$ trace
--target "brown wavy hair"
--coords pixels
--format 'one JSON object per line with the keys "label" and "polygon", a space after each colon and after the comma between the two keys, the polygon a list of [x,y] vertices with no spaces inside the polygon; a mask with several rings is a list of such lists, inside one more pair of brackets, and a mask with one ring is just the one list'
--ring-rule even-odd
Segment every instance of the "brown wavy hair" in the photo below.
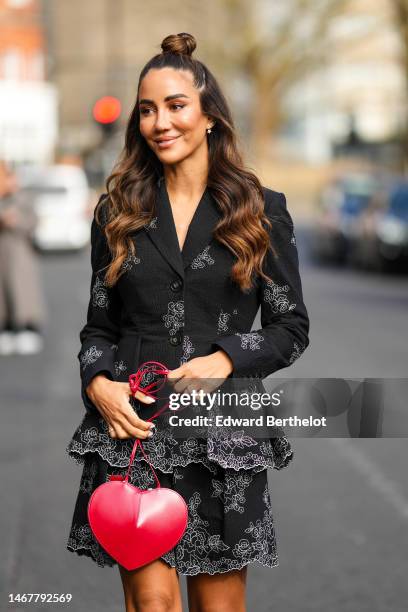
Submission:
{"label": "brown wavy hair", "polygon": [[[232,252],[237,259],[231,269],[231,279],[238,284],[242,291],[250,290],[253,285],[254,275],[258,274],[268,280],[272,280],[262,270],[263,261],[270,246],[273,250],[266,227],[273,226],[264,212],[264,194],[262,186],[255,174],[245,168],[238,148],[234,124],[227,102],[214,76],[202,62],[191,57],[197,43],[191,34],[168,35],[161,44],[162,52],[151,58],[141,71],[137,90],[138,94],[127,124],[124,147],[112,172],[106,181],[108,200],[105,232],[112,258],[105,276],[107,287],[115,284],[122,272],[122,264],[130,252],[135,256],[135,245],[130,235],[155,217],[154,209],[158,178],[163,176],[163,165],[147,144],[139,129],[140,114],[138,104],[140,84],[149,70],[171,67],[177,70],[187,70],[192,73],[195,87],[199,90],[202,113],[212,118],[215,123],[207,140],[209,152],[209,165],[207,185],[222,214],[219,222],[214,230],[214,238]],[[96,206],[96,219],[99,224],[100,206]]]}

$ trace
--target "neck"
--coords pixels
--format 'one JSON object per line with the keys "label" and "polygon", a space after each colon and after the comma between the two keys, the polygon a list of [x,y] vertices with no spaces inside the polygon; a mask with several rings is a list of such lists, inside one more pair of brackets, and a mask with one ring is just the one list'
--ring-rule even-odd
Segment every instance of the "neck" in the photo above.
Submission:
{"label": "neck", "polygon": [[182,162],[175,164],[171,164],[163,165],[163,173],[167,191],[179,199],[184,200],[190,200],[199,198],[202,194],[207,186],[208,172],[208,163],[206,159],[204,163],[195,163],[195,160],[188,158]]}

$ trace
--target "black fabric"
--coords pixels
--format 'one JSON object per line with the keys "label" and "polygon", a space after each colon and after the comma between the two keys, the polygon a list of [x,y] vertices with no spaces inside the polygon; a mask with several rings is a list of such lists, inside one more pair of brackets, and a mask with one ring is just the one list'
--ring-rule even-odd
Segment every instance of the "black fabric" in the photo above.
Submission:
{"label": "black fabric", "polygon": [[[303,300],[294,230],[284,194],[265,188],[265,211],[272,223],[270,238],[277,255],[269,252],[263,268],[274,281],[266,283],[259,277],[251,291],[243,292],[231,280],[230,271],[235,259],[230,251],[213,237],[213,231],[222,214],[208,187],[204,192],[189,227],[182,251],[180,249],[164,178],[157,184],[157,197],[154,218],[132,236],[136,249],[135,255],[130,252],[123,266],[124,273],[112,289],[105,284],[104,271],[111,257],[103,227],[92,221],[91,250],[92,273],[87,321],[80,333],[81,346],[78,357],[80,363],[81,391],[85,414],[67,446],[67,453],[85,468],[95,459],[98,474],[105,461],[111,470],[127,468],[134,439],[119,440],[110,438],[107,425],[86,393],[86,387],[94,376],[102,372],[112,380],[125,381],[145,361],[156,360],[173,369],[193,358],[209,354],[221,349],[230,354],[234,367],[231,378],[252,378],[254,390],[264,390],[261,379],[292,364],[308,346],[309,319]],[[254,439],[241,432],[213,430],[207,439],[176,438],[158,421],[156,434],[143,445],[153,465],[174,482],[188,482],[191,470],[197,469],[195,488],[186,489],[186,498],[198,493],[206,505],[211,490],[204,487],[212,470],[217,470],[217,479],[222,480],[234,472],[239,481],[257,473],[265,473],[254,480],[266,479],[266,467],[281,469],[289,464],[295,454],[285,434],[262,439]],[[237,529],[241,530],[253,520],[259,520],[249,504]],[[150,415],[151,408],[132,398],[130,403],[143,419]],[[79,528],[85,529],[85,499],[77,507]],[[254,510],[260,502],[258,485],[251,481],[245,485],[248,493],[253,485]],[[261,310],[261,329],[251,330],[259,306]],[[139,455],[134,464],[144,471],[147,462]],[[109,199],[102,195],[102,212],[105,219]],[[233,560],[230,547],[224,554]],[[271,531],[268,544],[273,547]],[[212,500],[211,513],[216,511]],[[181,563],[186,573],[190,569]]]}
{"label": "black fabric", "polygon": [[[93,273],[87,323],[80,333],[81,350],[78,356],[81,362],[81,374],[85,388],[96,373],[106,369],[114,377],[115,350],[119,338],[131,330],[142,336],[144,353],[150,356],[164,340],[168,342],[182,331],[183,343],[166,345],[166,355],[171,367],[177,367],[179,360],[186,358],[183,350],[196,355],[195,342],[201,343],[200,352],[212,352],[220,347],[227,351],[234,363],[233,376],[239,376],[263,378],[293,362],[294,351],[303,352],[308,344],[309,319],[303,300],[293,222],[287,209],[285,196],[265,187],[265,211],[272,222],[271,242],[277,253],[268,252],[264,269],[275,282],[259,281],[257,289],[244,293],[229,279],[229,272],[234,260],[231,252],[212,238],[212,230],[221,216],[208,189],[204,193],[190,225],[181,254],[165,183],[160,181],[157,215],[147,227],[135,234],[136,256],[130,256],[124,265],[125,273],[114,288],[105,287],[101,271],[109,262],[109,251],[104,234],[94,220],[92,227],[92,265]],[[260,305],[262,330],[250,330]],[[173,291],[175,280],[181,289]]]}
{"label": "black fabric", "polygon": [[[160,558],[169,565],[176,568],[180,574],[191,575],[204,572],[211,574],[238,569],[251,562],[258,562],[266,566],[273,567],[278,565],[277,543],[266,469],[240,470],[224,469],[215,463],[209,469],[200,463],[191,463],[184,467],[176,466],[172,473],[156,472],[162,487],[169,487],[182,495],[188,507],[188,519],[187,528],[178,544]],[[90,454],[85,461],[67,545],[68,550],[88,557],[101,567],[118,565],[116,561],[99,545],[90,528],[87,518],[87,508],[90,496],[95,488],[108,480],[110,474],[126,474],[128,468],[113,468],[97,455]],[[129,479],[132,484],[142,489],[156,486],[153,472],[146,462],[132,466]]]}

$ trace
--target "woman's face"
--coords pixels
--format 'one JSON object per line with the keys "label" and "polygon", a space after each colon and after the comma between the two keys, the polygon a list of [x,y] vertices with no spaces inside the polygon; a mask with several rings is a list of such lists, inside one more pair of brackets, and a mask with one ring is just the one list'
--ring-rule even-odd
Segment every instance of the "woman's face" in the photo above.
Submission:
{"label": "woman's face", "polygon": [[150,69],[140,84],[138,101],[140,116],[140,131],[149,146],[163,164],[174,164],[182,161],[196,152],[203,147],[207,148],[206,128],[213,126],[213,122],[206,116],[202,114],[198,91],[193,84],[193,76],[190,71],[182,71],[171,68]]}

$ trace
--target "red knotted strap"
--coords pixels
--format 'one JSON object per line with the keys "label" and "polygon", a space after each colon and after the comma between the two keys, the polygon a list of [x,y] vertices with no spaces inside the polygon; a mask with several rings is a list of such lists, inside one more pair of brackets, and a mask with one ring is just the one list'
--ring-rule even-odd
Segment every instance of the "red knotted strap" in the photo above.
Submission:
{"label": "red knotted strap", "polygon": [[[157,396],[157,392],[162,388],[165,383],[165,379],[170,370],[167,369],[162,363],[154,361],[146,361],[138,369],[136,373],[129,376],[129,384],[132,392],[134,395],[138,389],[144,394],[156,398]],[[138,446],[140,446],[142,453],[149,464],[152,470],[158,487],[160,487],[160,482],[153,467],[144,450],[142,440],[138,438],[135,441],[130,458],[129,466],[124,480],[128,482],[130,471]],[[158,374],[165,377],[160,380],[152,382],[144,387],[139,386],[147,371],[154,374]],[[147,421],[151,421],[157,416],[161,414],[168,407],[169,403],[167,404],[150,417]]]}

